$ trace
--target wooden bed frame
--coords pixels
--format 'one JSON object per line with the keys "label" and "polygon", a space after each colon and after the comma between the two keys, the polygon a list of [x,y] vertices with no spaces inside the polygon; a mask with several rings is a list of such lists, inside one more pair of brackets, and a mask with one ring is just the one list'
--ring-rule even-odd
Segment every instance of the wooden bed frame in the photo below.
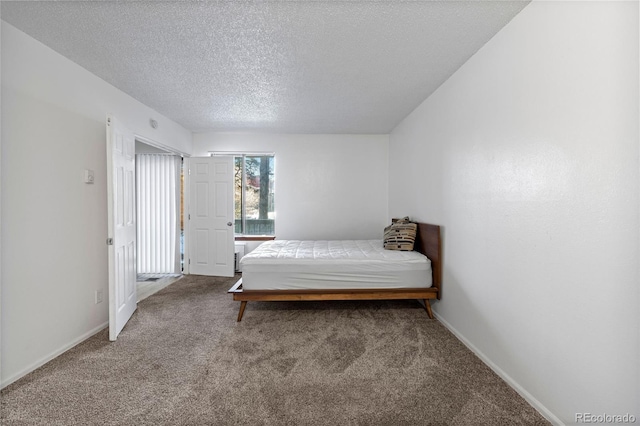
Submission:
{"label": "wooden bed frame", "polygon": [[330,300],[380,300],[403,299],[417,299],[423,301],[429,318],[434,319],[430,304],[430,299],[440,299],[442,290],[442,256],[440,226],[422,223],[418,223],[418,228],[414,250],[426,255],[431,261],[432,275],[432,287],[426,288],[375,289],[327,290],[242,290],[242,277],[228,292],[233,294],[233,300],[241,302],[240,309],[238,314],[237,321],[241,321],[248,301],[307,301]]}

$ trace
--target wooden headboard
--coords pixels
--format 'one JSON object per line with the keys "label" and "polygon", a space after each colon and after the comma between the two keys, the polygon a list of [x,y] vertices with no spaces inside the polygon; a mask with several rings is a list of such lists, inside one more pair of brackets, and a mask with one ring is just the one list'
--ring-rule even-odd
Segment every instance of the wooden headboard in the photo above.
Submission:
{"label": "wooden headboard", "polygon": [[417,223],[418,227],[414,250],[426,255],[431,260],[433,287],[438,289],[437,299],[441,299],[442,285],[442,248],[440,228],[441,226],[423,223]]}

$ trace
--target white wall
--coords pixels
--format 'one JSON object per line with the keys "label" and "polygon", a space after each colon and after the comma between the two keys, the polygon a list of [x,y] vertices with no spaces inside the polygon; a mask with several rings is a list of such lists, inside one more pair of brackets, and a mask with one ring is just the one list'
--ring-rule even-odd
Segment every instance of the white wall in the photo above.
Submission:
{"label": "white wall", "polygon": [[536,2],[528,6],[390,134],[390,215],[408,214],[420,220],[444,225],[444,298],[433,307],[441,319],[555,423],[574,424],[576,413],[633,414],[640,419],[638,310],[639,209],[638,2]]}
{"label": "white wall", "polygon": [[275,206],[276,210],[276,235],[278,239],[354,239],[381,238],[387,220],[388,180],[388,135],[300,135],[233,133],[203,133],[194,135],[194,156],[206,156],[210,151],[255,152],[275,152],[276,160]]}
{"label": "white wall", "polygon": [[[191,152],[191,133],[6,23],[2,21],[2,154],[1,175],[2,235],[1,378],[3,386],[18,378],[104,327],[108,320],[107,296],[108,292],[107,249],[105,242],[107,234],[106,134],[105,121],[107,113],[112,113],[139,135],[182,152]],[[95,185],[83,184],[83,169],[95,170]],[[95,290],[102,290],[106,300],[100,304],[94,304]],[[158,130],[153,130],[148,123],[151,117],[159,122]]]}

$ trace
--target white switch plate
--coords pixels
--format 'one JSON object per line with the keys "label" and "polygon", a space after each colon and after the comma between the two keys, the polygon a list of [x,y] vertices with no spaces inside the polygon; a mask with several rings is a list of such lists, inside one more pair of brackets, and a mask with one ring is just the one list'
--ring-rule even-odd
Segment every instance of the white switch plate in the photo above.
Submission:
{"label": "white switch plate", "polygon": [[96,290],[95,293],[95,304],[98,304],[102,302],[103,300],[103,291],[101,290]]}
{"label": "white switch plate", "polygon": [[94,171],[89,169],[85,169],[84,174],[84,182],[87,184],[93,184],[94,182]]}

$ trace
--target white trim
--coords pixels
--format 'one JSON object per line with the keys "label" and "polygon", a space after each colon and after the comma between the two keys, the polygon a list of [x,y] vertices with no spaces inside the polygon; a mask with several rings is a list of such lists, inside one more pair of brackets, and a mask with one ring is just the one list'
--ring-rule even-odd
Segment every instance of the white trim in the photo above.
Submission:
{"label": "white trim", "polygon": [[14,382],[18,380],[62,354],[72,348],[83,342],[108,327],[109,325],[108,321],[107,321],[80,336],[72,341],[35,362],[8,378],[0,384],[0,389],[4,388]]}
{"label": "white trim", "polygon": [[492,361],[448,322],[441,317],[438,313],[434,311],[435,317],[466,346],[500,377],[506,382],[544,417],[555,426],[565,426],[565,424],[550,411],[539,401],[534,397],[512,378]]}
{"label": "white trim", "polygon": [[163,144],[155,141],[146,137],[135,134],[134,137],[136,141],[140,142],[165,151],[168,153],[181,156],[182,157],[189,157],[190,155],[177,149]]}
{"label": "white trim", "polygon": [[247,152],[241,151],[208,151],[209,156],[235,156],[233,157],[242,156],[274,156],[275,158],[276,152],[267,152],[245,151]]}

